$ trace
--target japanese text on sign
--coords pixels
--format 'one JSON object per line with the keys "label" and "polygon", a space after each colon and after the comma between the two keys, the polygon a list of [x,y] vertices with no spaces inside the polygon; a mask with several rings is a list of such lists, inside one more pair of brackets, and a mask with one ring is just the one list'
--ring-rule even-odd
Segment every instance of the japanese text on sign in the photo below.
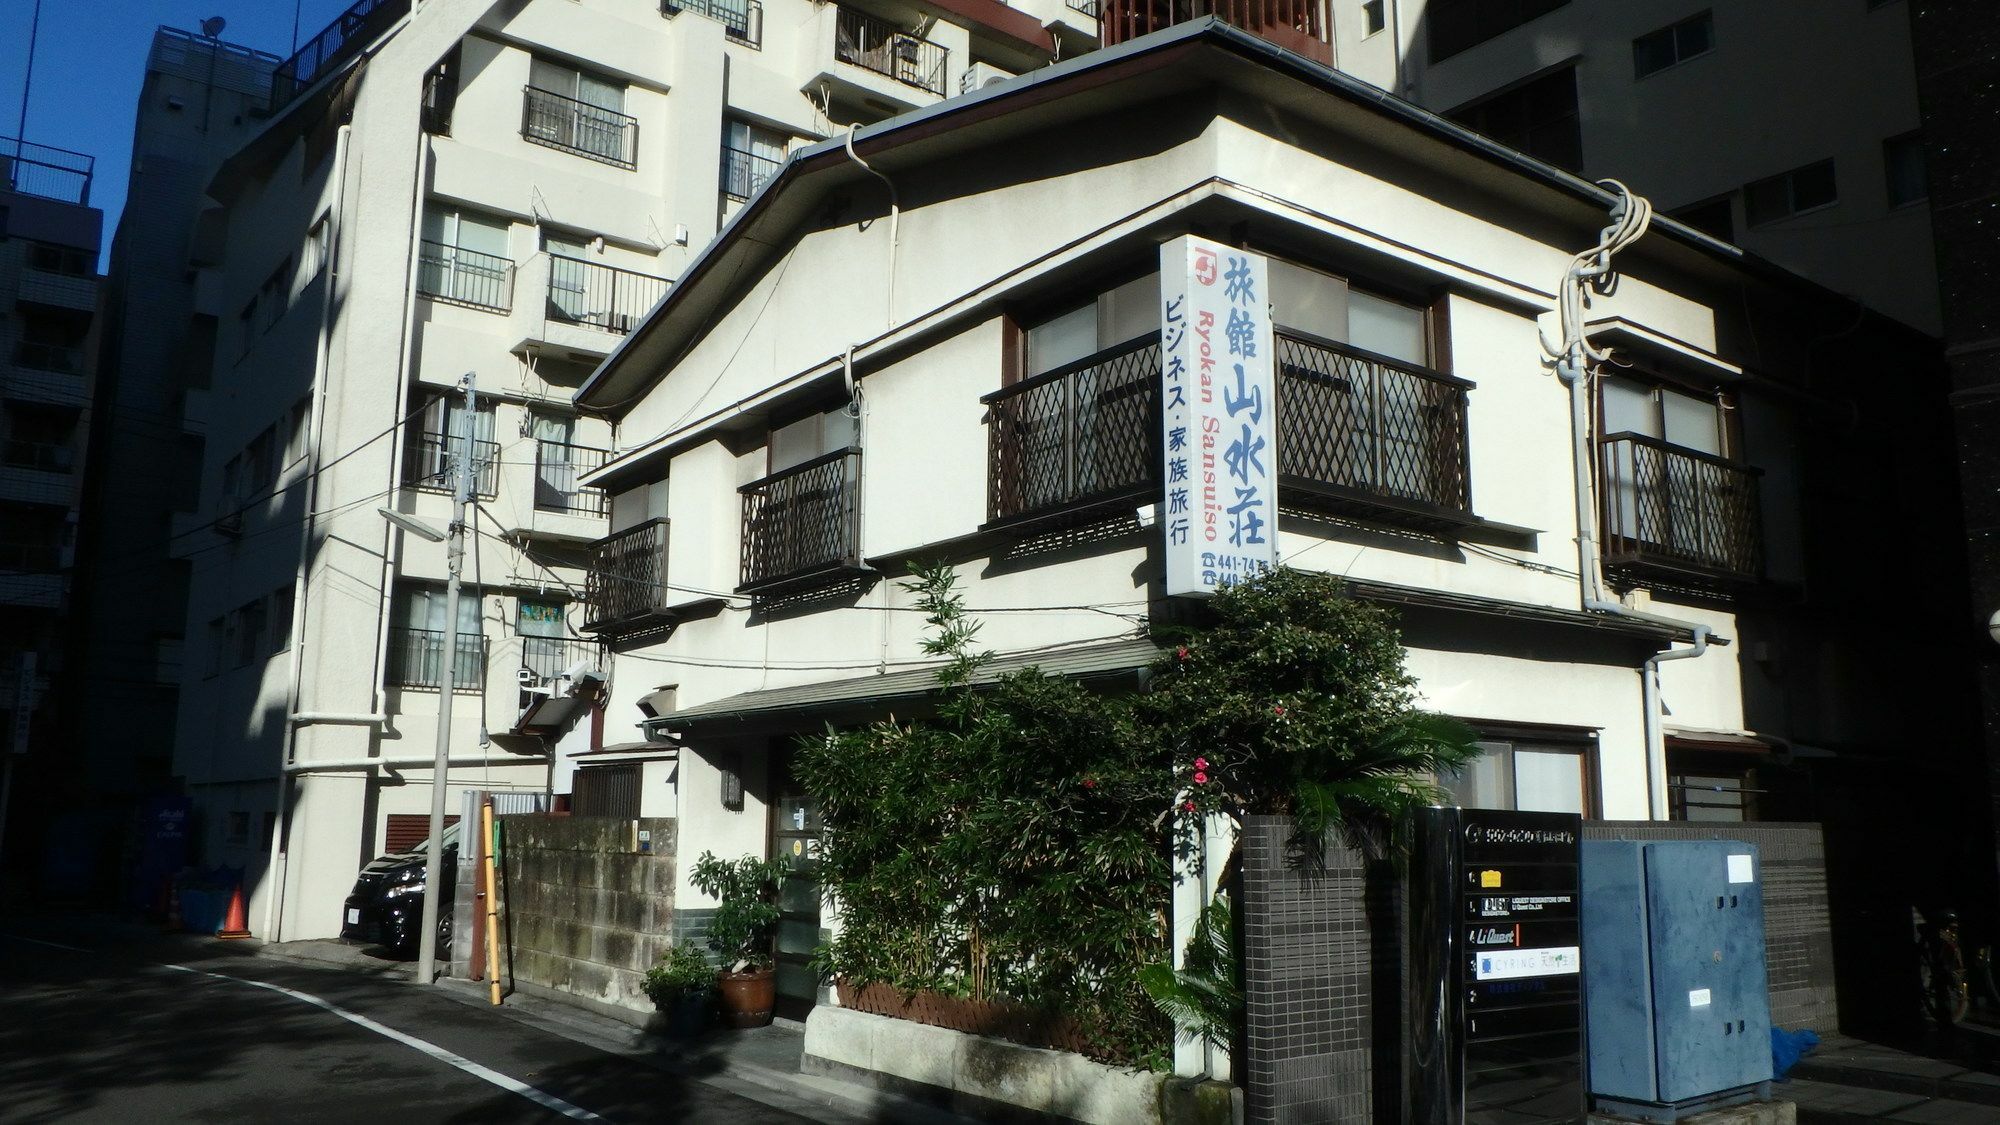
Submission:
{"label": "japanese text on sign", "polygon": [[1277,510],[1273,346],[1264,258],[1188,235],[1163,245],[1161,264],[1164,493],[1160,522],[1165,537],[1167,594],[1202,596],[1271,568],[1276,562]]}

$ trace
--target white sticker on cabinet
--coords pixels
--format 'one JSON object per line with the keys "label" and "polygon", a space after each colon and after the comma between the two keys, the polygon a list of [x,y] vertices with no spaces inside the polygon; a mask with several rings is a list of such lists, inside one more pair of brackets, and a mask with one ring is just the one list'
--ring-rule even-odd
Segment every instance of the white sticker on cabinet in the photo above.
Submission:
{"label": "white sticker on cabinet", "polygon": [[1753,856],[1749,854],[1732,854],[1727,857],[1727,881],[1731,884],[1754,882]]}
{"label": "white sticker on cabinet", "polygon": [[1711,1006],[1711,989],[1698,989],[1689,991],[1689,1008],[1701,1008]]}

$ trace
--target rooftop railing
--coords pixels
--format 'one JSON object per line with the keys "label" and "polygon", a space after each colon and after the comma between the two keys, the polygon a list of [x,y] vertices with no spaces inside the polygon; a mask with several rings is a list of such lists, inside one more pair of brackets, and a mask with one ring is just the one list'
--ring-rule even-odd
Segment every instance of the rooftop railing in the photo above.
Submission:
{"label": "rooftop railing", "polygon": [[87,206],[94,172],[94,156],[33,143],[17,138],[0,137],[0,186],[15,192]]}
{"label": "rooftop railing", "polygon": [[272,72],[269,103],[270,112],[277,113],[327,73],[356,54],[410,9],[410,0],[358,0]]}

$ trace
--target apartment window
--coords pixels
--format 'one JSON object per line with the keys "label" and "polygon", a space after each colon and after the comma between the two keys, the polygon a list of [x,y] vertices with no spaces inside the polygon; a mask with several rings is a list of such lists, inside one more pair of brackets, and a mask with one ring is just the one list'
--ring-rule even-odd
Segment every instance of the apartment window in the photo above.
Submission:
{"label": "apartment window", "polygon": [[221,673],[227,642],[225,619],[218,617],[211,619],[207,626],[208,647],[205,676],[212,677]]}
{"label": "apartment window", "polygon": [[311,414],[311,397],[299,399],[289,411],[286,418],[284,464],[289,465],[304,457],[308,449]]}
{"label": "apartment window", "polygon": [[1441,786],[1458,806],[1466,808],[1573,813],[1588,816],[1594,813],[1592,746],[1586,743],[1497,740],[1478,741],[1479,754],[1458,775],[1441,779]]}
{"label": "apartment window", "polygon": [[732,118],[725,122],[722,176],[722,193],[730,198],[744,200],[756,193],[782,165],[789,141],[789,135]]}
{"label": "apartment window", "polygon": [[510,223],[504,219],[451,208],[433,207],[424,213],[417,284],[419,292],[433,298],[491,311],[507,311],[511,306],[513,263],[509,255]]}
{"label": "apartment window", "polygon": [[411,585],[398,588],[393,606],[389,674],[396,687],[441,688],[447,650],[455,652],[453,667],[454,690],[473,692],[482,690],[485,664],[485,646],[481,616],[481,599],[467,594],[459,599],[456,638],[448,636],[447,593],[443,586]]}
{"label": "apartment window", "polygon": [[1386,27],[1385,0],[1367,0],[1362,5],[1364,28],[1364,38],[1380,32]]}
{"label": "apartment window", "polygon": [[249,495],[253,497],[261,495],[275,483],[277,469],[276,432],[273,427],[268,427],[251,440],[246,453],[247,488]]}
{"label": "apartment window", "polygon": [[495,416],[491,398],[481,400],[476,412],[468,415],[461,395],[440,393],[431,395],[412,423],[412,432],[407,442],[405,485],[426,490],[453,491],[457,486],[458,461],[470,437],[475,494],[490,498],[497,495],[498,446],[494,439]]}
{"label": "apartment window", "polygon": [[80,248],[40,242],[30,242],[28,249],[28,266],[36,270],[76,277],[92,277],[96,257],[88,251]]}
{"label": "apartment window", "polygon": [[459,86],[463,44],[459,43],[427,74],[424,81],[421,115],[423,131],[435,135],[450,136]]}
{"label": "apartment window", "polygon": [[1427,11],[1430,60],[1436,62],[1461,52],[1565,5],[1569,0],[1433,0]]}
{"label": "apartment window", "polygon": [[516,604],[516,632],[522,647],[522,664],[544,680],[552,679],[566,672],[575,661],[574,654],[580,651],[571,647],[565,620],[565,608],[562,603],[522,598]]}
{"label": "apartment window", "polygon": [[11,310],[17,318],[19,336],[14,347],[15,360],[22,366],[58,374],[81,375],[85,371],[84,343],[88,336],[91,314],[82,312],[41,308],[33,309],[18,304]]}
{"label": "apartment window", "polygon": [[627,168],[636,168],[637,120],[625,114],[626,83],[548,59],[536,58],[531,63],[530,84],[525,93],[522,134],[525,140]]}
{"label": "apartment window", "polygon": [[68,473],[75,469],[74,444],[78,415],[74,408],[48,406],[13,400],[0,407],[0,425],[0,464],[49,472]]}
{"label": "apartment window", "polygon": [[295,608],[295,588],[288,584],[272,592],[269,601],[271,652],[280,652],[289,648],[291,643],[291,633]]}
{"label": "apartment window", "polygon": [[1836,203],[1837,199],[1835,168],[1833,160],[1825,160],[1748,184],[1744,190],[1746,223],[1753,228]]}
{"label": "apartment window", "polygon": [[1674,24],[1639,37],[1633,41],[1635,77],[1643,78],[1706,53],[1713,48],[1713,27],[1712,14],[1705,11]]}
{"label": "apartment window", "polygon": [[1732,200],[1729,195],[1683,207],[1669,213],[1672,217],[1688,226],[1726,242],[1735,241]]}
{"label": "apartment window", "polygon": [[240,667],[250,664],[260,656],[265,638],[267,606],[263,598],[259,597],[245,604],[235,612],[238,623],[235,638],[235,666]]}
{"label": "apartment window", "polygon": [[283,316],[290,306],[290,285],[293,275],[294,265],[292,259],[288,257],[270,274],[261,286],[256,306],[263,311],[261,330],[268,332]]}
{"label": "apartment window", "polygon": [[1582,149],[1574,65],[1567,65],[1447,113],[1446,117],[1521,152],[1575,172],[1582,167]]}
{"label": "apartment window", "polygon": [[1884,140],[1883,149],[1888,206],[1897,207],[1927,199],[1928,191],[1924,149],[1921,134],[1913,132]]}
{"label": "apartment window", "polygon": [[304,247],[307,277],[316,277],[325,270],[330,262],[330,213],[323,213],[309,229]]}

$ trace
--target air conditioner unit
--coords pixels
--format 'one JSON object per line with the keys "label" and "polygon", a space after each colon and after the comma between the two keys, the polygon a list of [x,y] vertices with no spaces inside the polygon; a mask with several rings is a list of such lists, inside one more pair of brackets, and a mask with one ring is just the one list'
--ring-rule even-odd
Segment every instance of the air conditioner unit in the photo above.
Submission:
{"label": "air conditioner unit", "polygon": [[243,517],[241,509],[218,517],[212,524],[213,530],[218,534],[232,538],[239,537],[243,531]]}
{"label": "air conditioner unit", "polygon": [[971,93],[1015,77],[1013,73],[984,62],[976,62],[966,69],[961,76],[961,93]]}

